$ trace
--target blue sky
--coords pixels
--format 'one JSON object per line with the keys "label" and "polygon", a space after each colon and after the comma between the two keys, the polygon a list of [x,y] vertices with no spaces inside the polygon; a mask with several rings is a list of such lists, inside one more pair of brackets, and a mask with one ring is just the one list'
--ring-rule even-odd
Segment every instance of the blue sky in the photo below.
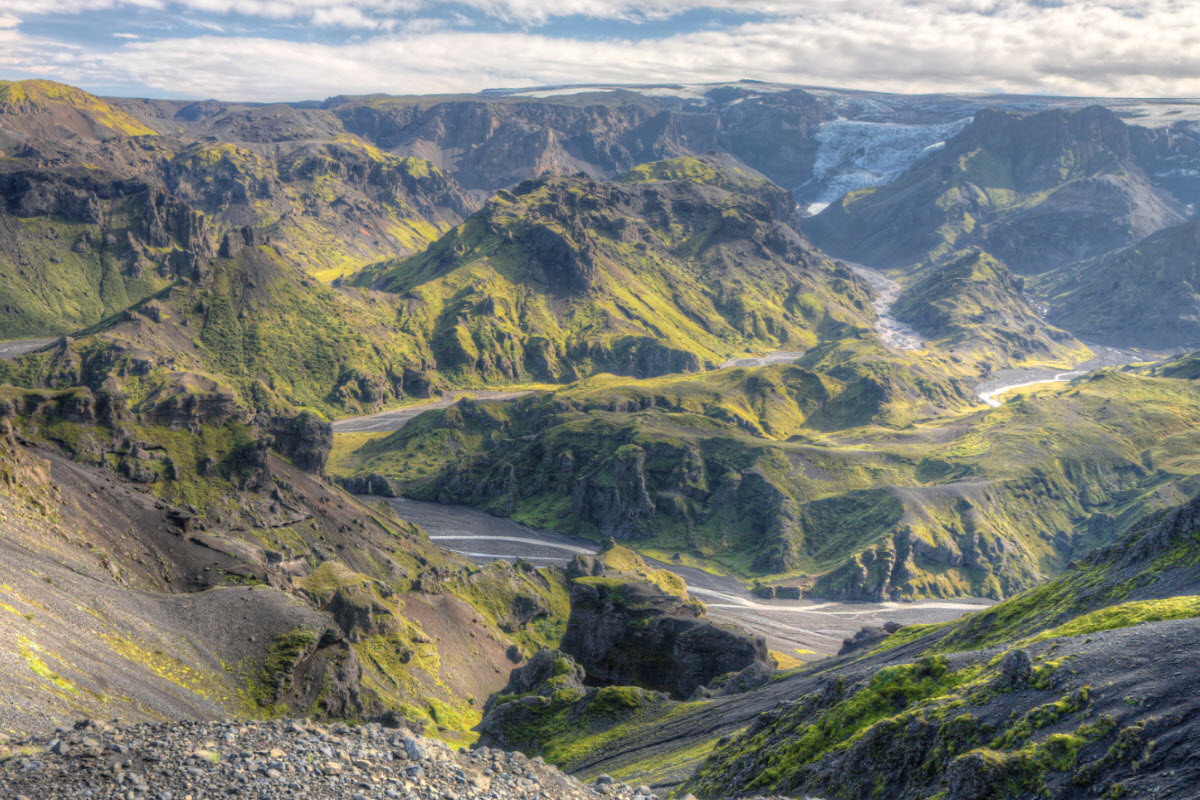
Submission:
{"label": "blue sky", "polygon": [[640,0],[77,0],[0,0],[0,78],[47,77],[106,94],[259,100],[319,99],[338,93],[429,93],[568,83],[687,83],[742,79],[911,92],[946,91],[1178,97],[1200,95],[1200,18],[1193,0]]}

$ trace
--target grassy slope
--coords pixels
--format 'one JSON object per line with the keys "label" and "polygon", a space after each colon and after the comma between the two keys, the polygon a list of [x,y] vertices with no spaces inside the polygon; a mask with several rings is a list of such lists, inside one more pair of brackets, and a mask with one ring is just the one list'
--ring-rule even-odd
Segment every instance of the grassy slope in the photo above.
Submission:
{"label": "grassy slope", "polygon": [[[369,441],[340,462],[346,474],[379,473],[395,478],[406,495],[473,504],[531,524],[595,536],[613,533],[647,547],[709,558],[742,575],[781,575],[814,580],[817,594],[845,597],[986,595],[999,598],[1030,587],[1150,509],[1196,490],[1197,464],[1189,456],[1200,400],[1191,381],[1107,372],[1070,386],[1039,390],[992,411],[947,414],[918,391],[900,392],[871,375],[807,371],[801,364],[632,382],[603,375],[547,396],[508,403],[483,403],[427,414],[395,434]],[[943,385],[943,402],[953,408],[953,388]],[[908,381],[929,381],[907,364]],[[597,517],[588,498],[606,498]],[[645,486],[644,501],[630,487]]]}
{"label": "grassy slope", "polygon": [[[891,652],[903,652],[902,664],[863,672],[850,660],[826,669],[830,688],[771,714],[741,737],[715,749],[687,787],[705,796],[738,790],[836,793],[874,784],[876,796],[893,797],[948,796],[974,788],[977,797],[1069,796],[1081,786],[1105,797],[1124,797],[1122,786],[1150,763],[1150,727],[1170,740],[1172,725],[1186,724],[1181,716],[1157,716],[1137,709],[1139,702],[1097,683],[1109,676],[1128,682],[1121,670],[1092,674],[1103,662],[1088,650],[1094,636],[1141,624],[1200,616],[1200,575],[1197,571],[1197,500],[1144,519],[1114,545],[1097,552],[1066,574],[1016,598],[953,623],[905,628],[859,664],[867,665]],[[1034,657],[1028,683],[1010,686],[1002,675],[1016,648],[1032,648]],[[857,760],[869,773],[850,777],[829,769],[847,760]],[[891,746],[900,758],[879,753],[880,746]],[[1179,658],[1182,654],[1166,650],[1158,658]],[[1166,770],[1157,758],[1151,772]],[[922,743],[918,730],[930,734]]]}
{"label": "grassy slope", "polygon": [[65,129],[77,135],[106,137],[111,136],[141,136],[154,135],[154,131],[129,114],[115,108],[99,98],[74,87],[46,80],[0,81],[0,114],[10,119],[18,118],[14,129],[26,135],[37,137],[51,135]]}
{"label": "grassy slope", "polygon": [[[476,205],[451,178],[421,159],[394,157],[345,132],[308,141],[302,131],[284,131],[278,145],[187,140],[157,134],[130,115],[79,89],[43,81],[0,83],[0,127],[15,133],[0,138],[0,174],[10,180],[0,227],[0,297],[7,311],[0,323],[0,339],[64,334],[96,323],[154,294],[198,261],[210,259],[225,235],[251,225],[290,261],[324,281],[346,276],[372,262],[421,250],[463,219]],[[22,142],[31,137],[39,143],[39,157],[26,157]]]}
{"label": "grassy slope", "polygon": [[[420,530],[397,519],[386,505],[367,507],[273,453],[258,473],[251,457],[262,431],[238,418],[193,420],[163,417],[154,375],[106,385],[108,395],[123,393],[125,410],[116,426],[87,420],[96,401],[87,389],[32,393],[0,385],[4,431],[12,425],[50,461],[44,463],[6,437],[0,452],[0,515],[8,542],[37,557],[68,563],[85,585],[62,584],[33,617],[14,621],[32,651],[53,654],[53,669],[27,687],[29,704],[68,713],[153,715],[162,704],[142,706],[105,684],[102,671],[154,673],[143,677],[184,707],[249,718],[284,713],[354,715],[355,710],[327,705],[328,684],[309,708],[278,696],[292,662],[336,622],[319,611],[350,606],[360,610],[346,634],[363,669],[363,698],[407,717],[454,741],[470,741],[480,714],[474,703],[503,685],[507,650],[514,644],[527,653],[558,642],[565,626],[568,600],[561,575],[500,564],[480,569],[437,547]],[[260,642],[199,654],[185,644],[203,633],[204,618],[180,618],[167,633],[148,631],[138,615],[155,602],[204,614],[205,597],[189,593],[214,587],[257,586],[244,609],[260,622],[259,603],[291,609],[262,629],[243,626],[240,641]],[[80,590],[104,596],[102,628],[111,633],[89,658],[75,655],[74,634],[62,627],[68,605],[81,602]],[[203,522],[190,535],[169,532],[171,522],[149,507],[196,506]],[[304,565],[293,577],[268,567],[265,551]],[[29,606],[33,595],[4,584],[5,609]],[[95,488],[106,483],[117,512],[96,511]],[[121,601],[126,591],[150,592],[146,602]],[[224,391],[218,387],[196,396],[215,400]],[[135,498],[143,487],[150,499],[141,504]],[[49,485],[51,462],[59,487]],[[141,473],[132,483],[119,476]]]}
{"label": "grassy slope", "polygon": [[179,281],[135,310],[97,326],[70,346],[75,355],[70,368],[60,372],[58,353],[38,354],[4,366],[10,379],[29,385],[69,386],[80,382],[99,385],[106,375],[132,360],[144,371],[186,369],[214,376],[231,388],[241,404],[262,409],[304,407],[331,414],[338,410],[372,410],[405,396],[403,364],[417,370],[431,361],[418,344],[400,333],[394,323],[395,309],[389,298],[360,290],[335,290],[321,285],[287,262],[271,246],[246,247],[233,259],[217,259],[201,282]]}
{"label": "grassy slope", "polygon": [[[151,270],[132,275],[120,254],[90,246],[74,249],[76,243],[95,235],[87,223],[44,217],[20,218],[0,215],[0,237],[5,243],[0,249],[0,301],[8,311],[0,321],[0,339],[33,338],[64,333],[96,323],[150,296],[167,285],[169,279]],[[136,227],[135,218],[111,207],[106,215],[117,231],[123,232]]]}
{"label": "grassy slope", "polygon": [[226,227],[251,226],[264,232],[290,259],[324,282],[347,277],[370,263],[399,255],[419,252],[459,222],[472,205],[449,176],[421,159],[393,156],[350,134],[340,134],[332,141],[289,144],[272,152],[228,142],[193,144],[181,150],[166,170],[169,187],[212,218],[218,237]]}
{"label": "grassy slope", "polygon": [[1013,276],[1008,268],[987,254],[977,251],[963,254],[945,264],[925,271],[909,285],[890,312],[898,318],[908,321],[919,331],[933,339],[936,346],[951,350],[975,361],[986,361],[994,365],[1034,365],[1048,363],[1069,367],[1088,359],[1090,351],[1064,331],[1048,326],[1024,297],[1024,280]]}
{"label": "grassy slope", "polygon": [[490,378],[565,379],[605,370],[645,375],[698,367],[747,350],[802,349],[866,320],[864,289],[848,274],[814,251],[760,200],[702,183],[679,181],[624,185],[600,183],[577,177],[558,177],[526,182],[511,192],[500,192],[485,208],[426,252],[407,260],[377,266],[357,280],[404,296],[409,310],[403,324],[430,343],[447,373],[473,371]]}

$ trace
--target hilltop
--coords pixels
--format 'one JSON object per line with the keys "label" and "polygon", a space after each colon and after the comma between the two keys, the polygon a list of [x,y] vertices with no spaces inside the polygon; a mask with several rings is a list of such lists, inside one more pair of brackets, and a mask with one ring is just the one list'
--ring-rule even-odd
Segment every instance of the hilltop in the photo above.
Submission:
{"label": "hilltop", "polygon": [[539,178],[497,193],[484,208],[421,255],[376,265],[358,275],[355,283],[399,295],[406,308],[404,328],[430,343],[441,369],[448,374],[474,372],[490,380],[569,380],[604,371],[643,376],[696,370],[746,350],[803,349],[869,324],[868,289],[848,270],[836,266],[791,227],[781,210],[794,208],[784,192],[747,172],[738,173],[725,161],[714,158],[653,164],[617,183],[595,181],[582,175]]}

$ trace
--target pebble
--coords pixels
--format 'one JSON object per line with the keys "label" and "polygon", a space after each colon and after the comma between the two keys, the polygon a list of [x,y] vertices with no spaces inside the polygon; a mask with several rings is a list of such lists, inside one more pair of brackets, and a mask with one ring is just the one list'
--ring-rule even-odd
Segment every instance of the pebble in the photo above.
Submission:
{"label": "pebble", "polygon": [[301,720],[241,723],[186,721],[171,723],[124,725],[84,720],[71,729],[9,742],[16,756],[0,757],[0,798],[74,800],[121,798],[127,800],[385,800],[627,800],[656,798],[647,786],[634,789],[605,776],[591,786],[563,773],[540,758],[488,749],[456,750],[439,741],[377,724],[324,726]]}

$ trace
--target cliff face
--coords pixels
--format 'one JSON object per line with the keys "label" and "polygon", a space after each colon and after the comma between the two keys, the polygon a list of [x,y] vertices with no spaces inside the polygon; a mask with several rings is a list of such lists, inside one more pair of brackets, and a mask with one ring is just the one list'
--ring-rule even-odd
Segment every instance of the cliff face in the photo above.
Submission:
{"label": "cliff face", "polygon": [[600,578],[577,578],[573,583],[571,593],[571,614],[560,647],[585,669],[589,681],[612,685],[632,685],[669,693],[684,700],[718,676],[740,671],[756,663],[773,669],[765,643],[702,618],[697,604],[666,594],[651,584]]}
{"label": "cliff face", "polygon": [[214,258],[219,240],[229,231],[252,225],[302,270],[328,280],[350,274],[370,262],[419,250],[479,207],[452,179],[425,161],[389,154],[345,132],[331,115],[332,126],[298,124],[302,109],[277,109],[273,115],[249,114],[245,125],[227,125],[210,136],[191,136],[185,126],[161,124],[157,131],[128,112],[77,89],[41,81],[26,81],[0,86],[0,231],[0,301],[6,312],[0,323],[0,338],[59,334],[94,324],[148,298],[179,277],[190,277]]}
{"label": "cliff face", "polygon": [[573,769],[597,755],[579,746],[592,737],[608,738],[629,725],[650,723],[678,706],[678,701],[738,693],[767,683],[776,668],[763,640],[752,638],[738,628],[721,626],[704,618],[704,605],[688,598],[683,580],[671,573],[649,567],[636,553],[611,541],[595,556],[577,556],[565,570],[570,587],[570,616],[563,637],[554,649],[542,649],[524,665],[512,671],[506,688],[488,698],[478,729],[482,746],[515,748]]}
{"label": "cliff face", "polygon": [[[900,800],[937,795],[968,800],[1013,796],[1077,797],[1081,791],[1110,796],[1184,790],[1196,777],[1191,763],[1195,700],[1180,688],[1195,678],[1189,650],[1200,634],[1195,538],[1200,502],[1193,500],[1177,508],[1144,517],[1122,537],[1031,592],[952,623],[900,631],[878,643],[798,676],[790,700],[759,716],[745,733],[719,744],[683,788],[710,798],[747,790],[857,796],[874,793]],[[1151,741],[1176,743],[1169,748],[1149,747]],[[753,703],[753,693],[737,701]]]}
{"label": "cliff face", "polygon": [[476,98],[426,105],[399,98],[333,98],[325,103],[349,130],[387,149],[435,161],[470,189],[494,190],[550,172],[585,172],[596,178],[613,178],[642,163],[718,150],[728,152],[787,188],[809,180],[816,146],[811,137],[818,124],[837,115],[829,103],[799,89],[761,94],[751,87],[715,89],[711,102],[689,102],[674,98],[652,98],[628,92],[606,92],[564,100],[537,101],[520,97],[487,99]]}

